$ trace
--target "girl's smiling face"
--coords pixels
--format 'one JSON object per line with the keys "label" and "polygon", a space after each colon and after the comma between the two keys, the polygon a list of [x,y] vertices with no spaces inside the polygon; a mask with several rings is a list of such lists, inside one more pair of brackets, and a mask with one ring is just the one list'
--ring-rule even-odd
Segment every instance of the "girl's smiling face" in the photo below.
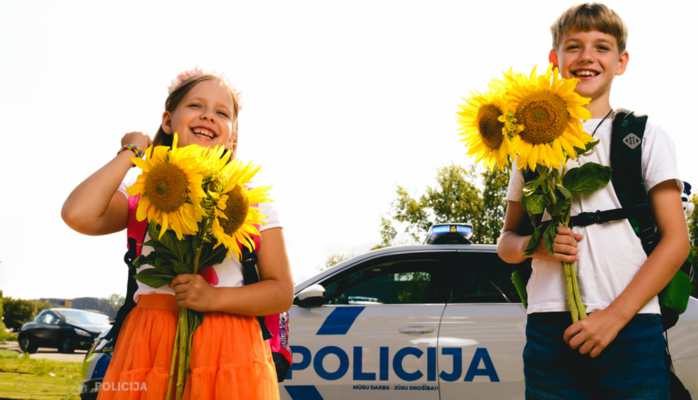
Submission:
{"label": "girl's smiling face", "polygon": [[230,91],[221,83],[215,80],[205,80],[195,85],[185,96],[173,112],[165,111],[163,115],[162,128],[168,134],[178,133],[178,148],[193,144],[203,147],[224,146],[230,147],[234,139],[233,122],[234,116],[233,112],[234,106]]}
{"label": "girl's smiling face", "polygon": [[576,87],[575,92],[584,97],[596,99],[609,94],[612,82],[615,76],[624,74],[627,65],[629,56],[626,50],[619,54],[617,41],[614,36],[599,31],[593,30],[588,32],[572,32],[563,35],[557,49],[551,50],[549,57],[551,63],[558,67],[561,75],[564,79],[576,78],[580,79]]}

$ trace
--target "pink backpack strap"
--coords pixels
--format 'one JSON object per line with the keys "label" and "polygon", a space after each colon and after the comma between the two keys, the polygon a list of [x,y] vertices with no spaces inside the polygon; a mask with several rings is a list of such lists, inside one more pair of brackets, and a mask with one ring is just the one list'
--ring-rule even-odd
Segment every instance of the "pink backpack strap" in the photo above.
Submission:
{"label": "pink backpack strap", "polygon": [[140,221],[137,220],[136,216],[140,194],[134,196],[130,196],[128,202],[129,208],[129,212],[127,228],[127,248],[129,242],[133,242],[129,239],[135,240],[136,246],[136,257],[141,255],[143,239],[144,240],[148,225],[147,219]]}

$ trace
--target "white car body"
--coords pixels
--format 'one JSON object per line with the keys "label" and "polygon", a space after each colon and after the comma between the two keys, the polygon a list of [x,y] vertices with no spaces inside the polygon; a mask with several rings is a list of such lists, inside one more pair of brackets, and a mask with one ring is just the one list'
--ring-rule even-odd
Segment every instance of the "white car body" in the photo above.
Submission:
{"label": "white car body", "polygon": [[[524,399],[524,383],[522,355],[525,343],[526,311],[517,296],[512,296],[510,278],[512,267],[499,260],[493,245],[424,245],[394,247],[373,251],[339,264],[296,286],[296,300],[290,311],[290,343],[294,354],[292,370],[280,387],[281,398],[286,400],[355,399],[418,399],[422,400],[479,399]],[[676,374],[693,398],[698,399],[698,300],[691,297],[687,310],[669,333],[669,344]],[[405,304],[383,304],[381,297],[390,298],[390,285],[414,282],[414,287],[424,288],[424,282],[415,278],[419,272],[396,273],[402,265],[414,268],[415,264],[439,273],[430,277],[428,302]],[[351,303],[299,307],[298,294],[318,283],[326,289],[339,288],[326,296],[326,302],[345,289],[348,294],[353,290],[350,282],[360,282],[378,294],[338,297]],[[383,294],[373,282],[387,276],[390,280]],[[374,275],[378,277],[363,281],[359,278]],[[405,295],[406,288],[398,296],[410,296],[415,290]],[[485,284],[477,287],[478,279]],[[482,279],[474,276],[484,274]]]}

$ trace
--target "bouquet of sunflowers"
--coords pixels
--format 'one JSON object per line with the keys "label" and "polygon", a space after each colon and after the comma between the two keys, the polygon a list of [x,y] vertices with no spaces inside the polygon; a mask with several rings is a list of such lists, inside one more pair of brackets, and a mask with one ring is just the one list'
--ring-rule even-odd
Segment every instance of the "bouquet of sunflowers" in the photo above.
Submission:
{"label": "bouquet of sunflowers", "polygon": [[[492,79],[487,93],[472,93],[458,113],[461,134],[470,154],[490,168],[511,169],[515,158],[517,168],[524,169],[524,175],[533,177],[527,180],[521,202],[522,208],[530,217],[534,230],[524,255],[531,256],[542,236],[547,249],[552,256],[557,227],[570,225],[572,193],[592,192],[607,184],[611,176],[611,168],[588,162],[577,168],[567,169],[567,161],[587,152],[599,143],[590,135],[584,132],[581,120],[591,119],[591,114],[585,107],[591,99],[580,97],[574,90],[579,79],[558,79],[558,71],[550,65],[545,74],[537,76],[535,67],[529,76],[508,71],[504,73],[504,80]],[[581,301],[574,263],[563,263],[563,267],[568,296],[568,303],[574,323],[586,316],[586,307]],[[545,210],[552,219],[548,225],[537,224]]]}
{"label": "bouquet of sunflowers", "polygon": [[[146,159],[131,158],[135,165],[141,168],[142,172],[135,184],[126,190],[130,196],[140,195],[136,217],[139,221],[148,220],[148,233],[151,239],[142,245],[151,247],[155,250],[147,255],[142,255],[133,262],[135,266],[149,265],[154,268],[143,269],[134,278],[150,287],[161,287],[167,285],[179,274],[196,274],[200,268],[217,264],[233,254],[239,259],[241,255],[240,243],[254,251],[254,241],[249,239],[251,234],[259,235],[258,226],[266,216],[259,214],[260,209],[249,205],[272,201],[266,197],[270,186],[256,188],[248,190],[245,186],[259,170],[260,166],[244,165],[240,160],[230,160],[231,152],[219,147],[210,149],[193,145],[177,148],[178,139],[175,133],[172,147],[164,146],[151,147],[146,150]],[[190,356],[193,333],[203,323],[204,313],[180,307],[166,398],[170,399],[170,393],[175,371],[175,361],[179,355],[176,398],[181,399],[186,380],[190,372]]]}

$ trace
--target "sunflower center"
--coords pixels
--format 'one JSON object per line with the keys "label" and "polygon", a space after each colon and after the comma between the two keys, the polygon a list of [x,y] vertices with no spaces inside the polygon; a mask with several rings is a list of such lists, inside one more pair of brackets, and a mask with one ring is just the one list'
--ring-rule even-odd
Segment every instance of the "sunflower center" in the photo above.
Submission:
{"label": "sunflower center", "polygon": [[519,122],[524,124],[525,129],[520,134],[523,139],[532,144],[538,144],[549,143],[553,141],[564,133],[567,127],[569,116],[566,104],[558,95],[550,92],[540,91],[525,96],[521,101],[516,110],[515,116]]}
{"label": "sunflower center", "polygon": [[160,195],[163,195],[167,193],[167,189],[169,188],[169,184],[166,180],[162,180],[158,182],[157,183],[155,189],[156,193]]}
{"label": "sunflower center", "polygon": [[503,133],[504,123],[499,121],[498,119],[502,114],[501,110],[493,104],[486,104],[479,108],[477,117],[478,129],[484,143],[491,149],[498,149],[503,141]]}
{"label": "sunflower center", "polygon": [[188,184],[187,174],[178,167],[167,162],[161,162],[152,168],[146,177],[145,188],[145,192],[153,205],[157,208],[165,212],[173,212],[180,208],[185,202],[188,196],[187,192]]}
{"label": "sunflower center", "polygon": [[232,235],[245,223],[249,209],[249,199],[247,195],[247,190],[237,184],[231,191],[227,193],[228,197],[226,203],[226,207],[223,211],[227,219],[220,218],[219,222],[227,235]]}

